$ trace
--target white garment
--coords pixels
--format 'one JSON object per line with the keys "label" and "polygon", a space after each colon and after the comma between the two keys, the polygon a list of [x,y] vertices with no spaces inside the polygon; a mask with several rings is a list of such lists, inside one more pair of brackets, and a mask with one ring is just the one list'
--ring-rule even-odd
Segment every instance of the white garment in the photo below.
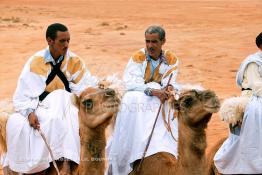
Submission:
{"label": "white garment", "polygon": [[239,136],[230,133],[229,137],[226,140],[216,154],[214,158],[214,162],[216,167],[220,173],[225,174],[258,174],[262,173],[262,134],[261,130],[262,126],[262,95],[261,91],[262,87],[262,72],[260,71],[262,64],[262,56],[261,52],[259,52],[250,56],[242,63],[239,71],[237,75],[237,81],[240,86],[244,88],[251,88],[253,93],[246,93],[249,91],[243,91],[242,95],[252,96],[245,110],[244,116]]}
{"label": "white garment", "polygon": [[242,88],[251,88],[253,93],[257,95],[262,95],[262,83],[261,85],[262,79],[262,51],[260,51],[256,53],[248,56],[242,63],[240,66],[239,70],[236,77],[237,85]]}
{"label": "white garment", "polygon": [[258,174],[262,173],[262,139],[261,141],[262,135],[261,131],[262,123],[262,98],[254,96],[248,105],[246,109],[241,129],[239,137],[238,135],[230,134],[227,140],[223,144],[214,157],[214,161],[217,168],[220,173],[225,174]]}
{"label": "white garment", "polygon": [[[120,111],[118,113],[116,121],[115,128],[113,135],[107,146],[107,154],[109,161],[109,165],[112,169],[113,175],[127,175],[132,169],[132,164],[136,159],[141,159],[147,143],[160,105],[160,101],[157,97],[153,97],[145,95],[144,90],[148,88],[160,89],[166,86],[170,76],[173,74],[170,84],[177,88],[176,80],[177,72],[178,60],[175,55],[175,54],[168,50],[164,51],[161,58],[161,62],[159,67],[158,74],[161,77],[160,84],[156,82],[145,83],[145,74],[151,75],[152,70],[146,72],[148,62],[145,49],[141,49],[135,55],[131,57],[126,67],[123,78],[128,92],[125,93],[122,99]],[[146,155],[147,156],[160,152],[168,152],[177,157],[177,144],[165,127],[162,117],[162,111],[160,113],[151,142]],[[175,120],[170,123],[175,138],[178,138],[177,121]],[[167,105],[165,105],[166,117],[168,117],[168,112]],[[171,110],[171,117],[173,113]]]}
{"label": "white garment", "polygon": [[[80,142],[79,137],[78,110],[71,103],[70,98],[70,94],[64,90],[56,90],[59,89],[65,89],[61,79],[56,76],[47,86],[46,81],[53,67],[49,64],[50,61],[54,62],[48,47],[31,56],[25,65],[19,78],[16,90],[13,98],[13,102],[16,113],[10,116],[7,125],[7,159],[12,170],[24,173],[31,173],[40,171],[45,169],[49,166],[50,158],[49,153],[42,139],[36,130],[35,130],[30,126],[27,118],[30,111],[34,111],[39,119],[41,128],[45,134],[52,149],[56,159],[63,157],[70,159],[79,164],[80,154],[79,156]],[[62,71],[69,83],[69,87],[72,93],[79,95],[85,88],[96,85],[97,81],[94,77],[91,76],[82,59],[68,49],[61,64],[60,70]],[[45,90],[51,93],[41,102],[39,102],[39,95],[45,91]]]}
{"label": "white garment", "polygon": [[[46,82],[47,78],[51,71],[51,65],[46,62],[47,60],[51,60],[49,52],[50,52],[48,46],[47,48],[36,53],[31,57],[29,59],[26,63],[19,78],[16,90],[13,97],[13,103],[16,111],[23,115],[27,117],[28,113],[26,111],[29,109],[35,110],[37,106],[39,101],[39,96],[46,90],[50,92],[56,89],[64,89],[64,86],[60,79],[56,77],[52,81],[48,86],[52,87],[51,89],[47,89]],[[60,68],[65,75],[69,83],[69,87],[72,93],[79,95],[85,88],[96,85],[97,81],[90,73],[86,67],[82,59],[72,52],[68,50]]]}
{"label": "white garment", "polygon": [[[148,62],[146,58],[142,63],[140,63],[136,62],[133,58],[134,57],[131,57],[125,69],[123,79],[125,83],[127,90],[132,90],[144,92],[145,89],[149,87],[145,82],[144,77],[146,70],[146,69]],[[163,75],[162,76],[161,81],[161,88],[165,87],[167,84],[171,73],[173,73],[172,80],[171,78],[170,84],[174,86],[173,87],[178,89],[179,88],[177,85],[176,80],[178,69],[179,60],[178,60],[173,64],[167,64],[167,61],[163,61],[160,66],[159,70],[159,74]],[[145,49],[142,49],[139,51],[145,54]],[[166,50],[164,53],[171,52],[167,50]],[[165,58],[165,53],[163,56],[164,60]]]}
{"label": "white garment", "polygon": [[[250,92],[255,95],[258,96],[262,96],[262,78],[259,72],[259,66],[255,63],[253,62],[249,64],[248,65],[244,73],[244,78],[242,83],[242,87],[245,88],[249,88],[253,90],[249,91],[242,91],[242,94],[240,95],[245,95],[245,93]],[[262,60],[262,57],[261,58]]]}
{"label": "white garment", "polygon": [[[126,175],[131,172],[132,168],[132,164],[136,159],[141,159],[150,135],[157,113],[160,103],[159,99],[155,97],[146,96],[143,92],[135,91],[128,91],[122,99],[121,106],[120,110],[117,116],[114,133],[107,145],[107,154],[109,161],[109,165],[112,169],[113,175]],[[162,117],[162,112],[160,112],[150,145],[147,151],[146,157],[154,154],[160,152],[168,152],[177,157],[177,142],[173,139],[171,135],[167,130],[164,125]],[[177,119],[171,122],[171,127],[175,138],[177,139],[178,135],[177,126]],[[152,87],[159,89],[160,87],[157,83],[148,83],[148,87]],[[168,116],[168,108],[166,103],[165,107],[166,115],[166,119]],[[171,109],[171,115],[173,112]]]}
{"label": "white garment", "polygon": [[[35,112],[39,120],[41,129],[45,135],[56,160],[63,157],[72,160],[77,163],[79,163],[80,155],[80,141],[79,134],[78,109],[71,103],[71,93],[64,90],[56,90],[51,93],[40,103]],[[7,149],[8,165],[13,171],[25,173],[33,173],[41,171],[49,167],[49,164],[52,160],[48,150],[42,138],[38,132],[29,125],[28,119],[16,112],[15,114],[11,115],[7,123]]]}

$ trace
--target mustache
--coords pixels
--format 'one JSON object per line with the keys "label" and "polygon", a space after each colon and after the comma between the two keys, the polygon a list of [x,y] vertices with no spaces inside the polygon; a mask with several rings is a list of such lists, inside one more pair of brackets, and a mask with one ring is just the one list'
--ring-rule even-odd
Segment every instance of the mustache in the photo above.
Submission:
{"label": "mustache", "polygon": [[147,49],[151,52],[156,50],[155,49],[151,47],[152,48]]}

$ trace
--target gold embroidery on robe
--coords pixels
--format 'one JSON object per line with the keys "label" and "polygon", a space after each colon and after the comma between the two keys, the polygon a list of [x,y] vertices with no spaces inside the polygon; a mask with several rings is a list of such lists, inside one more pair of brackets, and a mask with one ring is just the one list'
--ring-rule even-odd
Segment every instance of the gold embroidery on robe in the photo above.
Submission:
{"label": "gold embroidery on robe", "polygon": [[67,71],[72,75],[76,73],[77,71],[81,70],[82,65],[81,61],[79,57],[72,57],[70,58],[69,58],[67,66]]}
{"label": "gold embroidery on robe", "polygon": [[83,76],[86,72],[86,71],[84,68],[80,73],[75,80],[72,81],[76,84],[81,80]]}
{"label": "gold embroidery on robe", "polygon": [[164,76],[165,79],[171,72],[172,72],[178,68],[176,66],[174,67],[167,72]]}
{"label": "gold embroidery on robe", "polygon": [[139,51],[135,53],[132,57],[133,61],[137,63],[142,63],[146,60],[146,56],[144,52],[143,51]]}
{"label": "gold embroidery on robe", "polygon": [[159,73],[159,68],[160,70],[161,63],[159,63],[159,64],[156,68],[152,78],[153,83],[154,82],[161,83],[161,80],[163,75]]}
{"label": "gold embroidery on robe", "polygon": [[144,76],[145,83],[151,82],[150,81],[151,73],[151,63],[149,62],[147,62],[147,64]]}
{"label": "gold embroidery on robe", "polygon": [[168,50],[167,49],[164,53],[164,55],[168,64],[168,65],[172,65],[176,63],[178,59],[176,55],[172,52]]}
{"label": "gold embroidery on robe", "polygon": [[69,59],[67,67],[67,71],[71,74],[71,76],[78,72],[79,71],[80,71],[79,75],[72,81],[77,84],[82,78],[85,72],[85,69],[82,68],[83,64],[82,65],[82,60],[78,57],[73,57],[69,58]]}
{"label": "gold embroidery on robe", "polygon": [[64,85],[61,79],[56,75],[54,79],[49,83],[45,89],[46,91],[51,92],[58,89],[64,89]]}
{"label": "gold embroidery on robe", "polygon": [[145,83],[154,82],[160,83],[161,82],[162,74],[159,73],[159,68],[160,70],[161,63],[159,63],[159,64],[155,69],[155,71],[152,77],[153,78],[149,78],[151,77],[151,62],[149,62],[151,61],[147,62],[147,66],[146,68],[144,77]]}
{"label": "gold embroidery on robe", "polygon": [[[160,83],[163,76],[164,75],[159,73],[159,69],[161,65],[161,61],[159,64],[156,68],[152,78],[150,78],[151,76],[151,65],[150,60],[147,64],[144,76],[145,83],[151,82],[155,82]],[[176,55],[172,52],[168,50],[167,50],[165,51],[164,52],[164,56],[166,60],[168,65],[174,65],[177,61],[178,59]],[[144,52],[142,51],[137,51],[132,57],[133,61],[138,63],[142,63],[146,60],[146,56]],[[172,72],[178,68],[176,67],[174,67],[167,72],[164,77],[165,78]]]}
{"label": "gold embroidery on robe", "polygon": [[45,64],[45,60],[44,57],[37,57],[33,58],[33,59],[30,65],[30,72],[37,73],[35,74],[41,75],[47,77],[48,75],[49,70],[51,69],[51,65],[46,63]]}
{"label": "gold embroidery on robe", "polygon": [[[65,87],[61,79],[56,75],[52,81],[46,86],[45,91],[51,92],[58,89],[65,89]],[[60,68],[61,72],[62,70],[65,65],[67,61],[67,60],[68,59],[64,58],[61,64]],[[48,63],[49,65],[52,63]],[[64,75],[65,75],[65,74],[63,71]]]}

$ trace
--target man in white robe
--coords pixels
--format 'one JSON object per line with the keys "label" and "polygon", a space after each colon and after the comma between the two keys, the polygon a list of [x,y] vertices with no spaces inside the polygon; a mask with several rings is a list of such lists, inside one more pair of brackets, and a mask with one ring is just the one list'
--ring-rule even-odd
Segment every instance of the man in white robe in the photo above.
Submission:
{"label": "man in white robe", "polygon": [[246,96],[250,97],[250,100],[246,107],[241,127],[240,132],[232,133],[231,132],[229,136],[215,155],[214,160],[215,165],[219,172],[223,174],[262,174],[262,130],[261,132],[262,124],[262,32],[256,37],[256,44],[260,51],[247,57],[242,63],[236,77],[237,82],[238,86],[242,89],[242,96]]}
{"label": "man in white robe", "polygon": [[[46,37],[48,47],[34,54],[26,63],[19,78],[16,90],[13,97],[13,102],[16,113],[10,116],[7,123],[7,152],[4,165],[8,165],[12,171],[24,173],[34,173],[42,171],[49,167],[49,164],[52,160],[47,148],[37,129],[41,129],[45,135],[56,160],[61,158],[72,161],[78,164],[80,160],[80,145],[78,115],[78,110],[71,102],[71,93],[78,95],[89,86],[94,86],[96,82],[87,69],[83,60],[68,49],[70,39],[70,35],[67,27],[59,23],[54,23],[47,28]],[[68,161],[64,161],[61,174],[66,174],[70,171],[70,167]]]}
{"label": "man in white robe", "polygon": [[[178,60],[174,53],[168,50],[163,50],[162,47],[166,41],[165,36],[165,32],[163,28],[159,26],[150,26],[145,32],[145,37],[146,47],[136,52],[130,59],[126,67],[124,74],[124,81],[126,84],[127,90],[122,99],[120,110],[117,116],[115,127],[112,139],[108,143],[107,151],[109,162],[109,167],[108,174],[112,173],[114,175],[126,175],[132,171],[132,166],[135,161],[142,158],[151,131],[161,102],[163,102],[168,98],[170,90],[176,87],[176,81]],[[159,152],[168,152],[177,157],[177,144],[165,127],[162,117],[162,113],[160,113],[150,145],[145,156],[149,156]],[[175,119],[171,124],[172,131],[177,139],[177,122]],[[165,89],[166,88],[171,73],[173,73],[169,88]],[[166,112],[166,118],[168,113],[168,106],[164,105]]]}

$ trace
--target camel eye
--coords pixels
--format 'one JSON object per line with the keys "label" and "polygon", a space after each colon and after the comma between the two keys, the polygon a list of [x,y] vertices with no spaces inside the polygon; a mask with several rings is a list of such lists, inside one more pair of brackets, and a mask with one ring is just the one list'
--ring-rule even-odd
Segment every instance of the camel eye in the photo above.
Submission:
{"label": "camel eye", "polygon": [[185,97],[184,101],[183,102],[183,106],[187,108],[191,106],[192,106],[193,102],[194,99],[191,97]]}
{"label": "camel eye", "polygon": [[204,99],[209,99],[215,96],[215,94],[213,92],[209,91],[207,91],[207,92],[203,94]]}
{"label": "camel eye", "polygon": [[87,109],[92,109],[93,105],[93,103],[92,99],[86,99],[88,100],[84,100],[82,103],[86,108]]}

